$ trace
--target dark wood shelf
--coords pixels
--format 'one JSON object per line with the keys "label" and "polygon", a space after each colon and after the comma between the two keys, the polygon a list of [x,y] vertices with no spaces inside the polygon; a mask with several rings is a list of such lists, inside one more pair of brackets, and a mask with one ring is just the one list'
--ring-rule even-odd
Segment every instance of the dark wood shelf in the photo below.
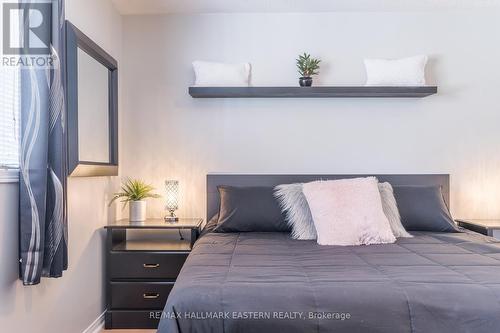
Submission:
{"label": "dark wood shelf", "polygon": [[435,94],[437,93],[437,86],[373,86],[327,86],[305,87],[200,87],[189,87],[189,94],[194,98],[420,98]]}

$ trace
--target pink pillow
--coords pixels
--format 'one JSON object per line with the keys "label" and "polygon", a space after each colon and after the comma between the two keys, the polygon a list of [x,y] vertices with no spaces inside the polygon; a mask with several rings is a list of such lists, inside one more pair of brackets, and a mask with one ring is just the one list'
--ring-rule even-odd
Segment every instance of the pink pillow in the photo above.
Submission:
{"label": "pink pillow", "polygon": [[374,177],[361,178],[311,182],[303,185],[303,191],[309,205],[318,236],[317,241],[319,245],[362,245],[388,243],[393,243],[396,239],[393,234],[388,220],[383,211],[380,193],[378,189],[378,180]]}

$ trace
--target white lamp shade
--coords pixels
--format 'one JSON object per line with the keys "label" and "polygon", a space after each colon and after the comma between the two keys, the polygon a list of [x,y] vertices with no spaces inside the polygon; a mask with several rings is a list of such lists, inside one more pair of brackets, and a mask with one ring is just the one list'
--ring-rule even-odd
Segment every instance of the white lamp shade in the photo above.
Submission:
{"label": "white lamp shade", "polygon": [[166,209],[170,211],[174,211],[178,209],[179,186],[179,182],[176,180],[166,180],[165,182],[166,196]]}

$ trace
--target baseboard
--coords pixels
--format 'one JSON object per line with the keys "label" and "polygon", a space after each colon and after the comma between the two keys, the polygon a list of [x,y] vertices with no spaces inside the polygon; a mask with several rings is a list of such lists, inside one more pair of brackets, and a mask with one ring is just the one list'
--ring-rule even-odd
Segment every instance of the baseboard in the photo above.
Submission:
{"label": "baseboard", "polygon": [[105,310],[103,313],[99,315],[99,317],[92,322],[89,327],[88,327],[81,333],[99,333],[104,329],[105,317]]}

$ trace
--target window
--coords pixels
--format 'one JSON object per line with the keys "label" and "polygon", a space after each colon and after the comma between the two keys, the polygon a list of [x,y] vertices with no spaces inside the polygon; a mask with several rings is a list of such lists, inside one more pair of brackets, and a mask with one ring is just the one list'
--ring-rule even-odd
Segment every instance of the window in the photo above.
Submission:
{"label": "window", "polygon": [[20,72],[18,67],[12,67],[0,66],[0,169],[14,169],[19,167],[19,127],[20,105]]}

